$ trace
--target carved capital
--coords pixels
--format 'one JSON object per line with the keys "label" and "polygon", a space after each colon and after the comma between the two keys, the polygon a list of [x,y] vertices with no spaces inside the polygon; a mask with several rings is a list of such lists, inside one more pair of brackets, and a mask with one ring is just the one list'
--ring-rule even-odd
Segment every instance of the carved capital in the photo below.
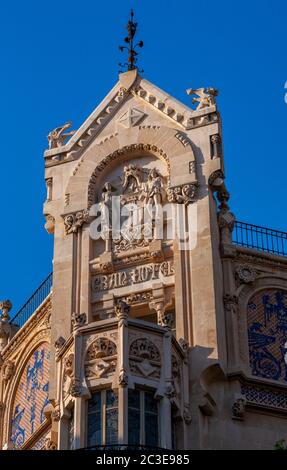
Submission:
{"label": "carved capital", "polygon": [[2,367],[2,376],[4,381],[6,382],[10,380],[14,373],[15,368],[14,363],[10,360],[6,360],[8,361],[5,361]]}
{"label": "carved capital", "polygon": [[114,308],[115,314],[116,316],[119,321],[119,326],[120,326],[126,322],[128,318],[129,314],[131,308],[130,305],[123,300],[122,299],[118,299],[116,303]]}
{"label": "carved capital", "polygon": [[238,297],[234,295],[226,294],[224,297],[224,303],[225,311],[228,313],[232,314],[236,314],[237,313],[238,305]]}
{"label": "carved capital", "polygon": [[211,186],[214,191],[218,191],[218,190],[224,183],[224,178],[225,178],[222,170],[221,169],[214,171],[209,177],[208,181],[208,185]]}
{"label": "carved capital", "polygon": [[176,395],[176,391],[174,386],[172,385],[174,384],[168,384],[166,387],[165,392],[165,396],[170,399],[174,398]]}
{"label": "carved capital", "polygon": [[70,391],[70,395],[76,398],[81,396],[82,394],[82,386],[80,380],[78,379],[73,378],[71,381],[70,388],[69,393]]}
{"label": "carved capital", "polygon": [[119,376],[119,381],[118,381],[120,386],[123,387],[124,387],[128,386],[129,378],[128,373],[127,375],[126,369],[125,371],[124,369],[120,371]]}
{"label": "carved capital", "polygon": [[72,316],[72,323],[73,329],[76,329],[81,327],[85,325],[86,324],[86,320],[87,318],[86,313],[73,313]]}
{"label": "carved capital", "polygon": [[64,217],[64,221],[65,229],[66,234],[77,233],[77,231],[81,228],[83,224],[89,220],[89,211],[87,210],[83,210],[72,214],[70,214]]}
{"label": "carved capital", "polygon": [[193,183],[187,184],[170,188],[167,189],[167,198],[169,202],[172,202],[187,205],[196,201],[198,192],[198,184],[199,183],[195,182]]}
{"label": "carved capital", "polygon": [[186,425],[187,425],[191,424],[192,418],[190,413],[188,409],[184,409],[183,415],[183,419]]}
{"label": "carved capital", "polygon": [[55,342],[55,347],[57,353],[61,348],[62,348],[66,341],[61,335]]}
{"label": "carved capital", "polygon": [[58,407],[54,409],[51,414],[51,417],[53,421],[58,422],[60,420],[61,414],[59,407]]}
{"label": "carved capital", "polygon": [[188,352],[189,345],[187,341],[183,338],[180,338],[178,341],[179,344],[183,352],[186,353]]}

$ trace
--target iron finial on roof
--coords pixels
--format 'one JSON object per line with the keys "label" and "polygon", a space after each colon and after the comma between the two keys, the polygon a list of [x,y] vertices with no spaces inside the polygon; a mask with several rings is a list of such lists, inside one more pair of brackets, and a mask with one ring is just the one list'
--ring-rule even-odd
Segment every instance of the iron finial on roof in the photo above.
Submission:
{"label": "iron finial on roof", "polygon": [[128,50],[128,62],[124,63],[119,63],[120,67],[125,68],[129,71],[137,68],[137,60],[138,52],[135,50],[138,48],[142,48],[144,44],[143,41],[139,41],[138,43],[134,44],[134,38],[136,34],[137,28],[137,24],[134,20],[134,11],[131,9],[130,18],[127,25],[128,36],[124,40],[127,46],[119,46],[120,51]]}

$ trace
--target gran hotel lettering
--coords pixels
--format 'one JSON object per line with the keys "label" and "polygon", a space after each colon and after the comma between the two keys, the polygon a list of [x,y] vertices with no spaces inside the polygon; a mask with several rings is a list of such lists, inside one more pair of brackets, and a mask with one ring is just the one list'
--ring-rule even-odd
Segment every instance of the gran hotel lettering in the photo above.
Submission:
{"label": "gran hotel lettering", "polygon": [[164,278],[172,276],[174,273],[174,267],[172,261],[165,261],[161,263],[145,264],[147,265],[138,266],[129,270],[115,272],[115,273],[104,275],[98,275],[92,278],[92,289],[94,292],[98,292],[122,287],[133,284],[137,284],[154,280],[164,280]]}

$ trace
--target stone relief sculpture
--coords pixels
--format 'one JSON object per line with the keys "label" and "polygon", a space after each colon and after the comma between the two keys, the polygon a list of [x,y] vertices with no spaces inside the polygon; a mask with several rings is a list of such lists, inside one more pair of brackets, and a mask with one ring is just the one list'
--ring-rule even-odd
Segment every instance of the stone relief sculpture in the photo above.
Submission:
{"label": "stone relief sculpture", "polygon": [[152,341],[147,338],[138,338],[131,343],[130,348],[129,354],[130,358],[129,362],[130,364],[130,369],[133,374],[152,378],[159,379],[160,377],[161,362],[160,353],[158,349]]}
{"label": "stone relief sculpture", "polygon": [[190,95],[195,95],[199,96],[197,97],[192,98],[192,103],[198,103],[196,110],[201,110],[201,109],[210,107],[216,105],[216,101],[215,99],[217,95],[218,97],[218,90],[214,88],[203,88],[193,89],[191,88],[187,90],[187,94]]}
{"label": "stone relief sculpture", "polygon": [[[113,251],[117,253],[144,246],[149,246],[149,241],[153,238],[152,221],[153,217],[152,212],[152,208],[164,201],[166,193],[165,188],[164,178],[156,168],[148,170],[140,168],[133,164],[125,166],[123,170],[122,183],[121,188],[117,188],[122,192],[120,199],[122,209],[125,205],[129,213],[122,226],[121,235],[118,239],[113,240]],[[150,216],[147,221],[144,221],[144,211],[147,206]]]}
{"label": "stone relief sculpture", "polygon": [[117,348],[115,343],[107,338],[101,337],[94,340],[89,347],[86,354],[85,363],[85,375],[87,379],[98,378],[104,377],[115,372],[117,361]]}
{"label": "stone relief sculpture", "polygon": [[65,133],[65,130],[70,128],[72,126],[72,122],[68,122],[63,125],[56,128],[48,134],[48,137],[49,149],[52,149],[57,148],[63,146],[66,139],[74,134],[77,131],[70,131]]}

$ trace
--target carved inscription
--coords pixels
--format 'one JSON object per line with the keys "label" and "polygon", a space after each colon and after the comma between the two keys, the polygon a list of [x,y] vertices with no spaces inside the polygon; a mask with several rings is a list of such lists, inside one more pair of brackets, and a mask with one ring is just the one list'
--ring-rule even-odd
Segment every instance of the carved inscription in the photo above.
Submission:
{"label": "carved inscription", "polygon": [[97,292],[123,287],[129,285],[143,283],[149,281],[161,279],[174,275],[174,267],[172,261],[165,261],[161,263],[148,264],[136,267],[132,269],[124,271],[119,271],[111,274],[103,275],[99,275],[95,276],[92,280],[92,291]]}

